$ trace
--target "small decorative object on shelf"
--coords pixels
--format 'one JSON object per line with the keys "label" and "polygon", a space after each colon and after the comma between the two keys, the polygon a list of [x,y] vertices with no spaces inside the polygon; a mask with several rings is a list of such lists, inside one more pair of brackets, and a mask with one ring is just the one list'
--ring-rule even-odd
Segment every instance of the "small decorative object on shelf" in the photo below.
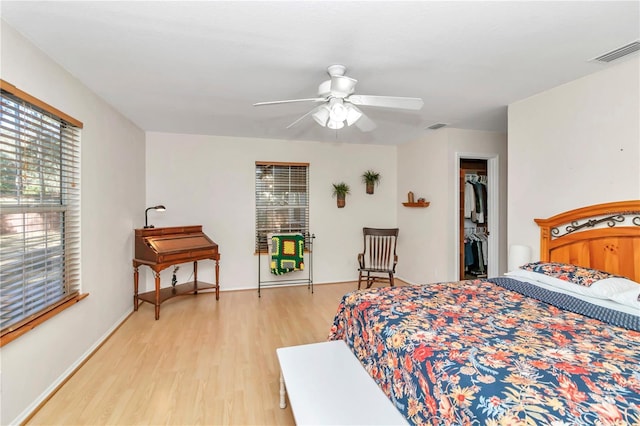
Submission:
{"label": "small decorative object on shelf", "polygon": [[362,180],[366,185],[366,194],[373,194],[375,185],[379,184],[380,177],[379,173],[372,170],[368,170],[362,174]]}
{"label": "small decorative object on shelf", "polygon": [[401,203],[406,207],[427,207],[431,204],[424,199],[426,198],[418,198],[416,203],[414,197],[414,193],[409,191],[408,196],[408,202]]}
{"label": "small decorative object on shelf", "polygon": [[337,207],[342,208],[346,205],[346,195],[350,193],[350,189],[349,185],[343,182],[338,183],[333,183],[333,195],[337,197]]}

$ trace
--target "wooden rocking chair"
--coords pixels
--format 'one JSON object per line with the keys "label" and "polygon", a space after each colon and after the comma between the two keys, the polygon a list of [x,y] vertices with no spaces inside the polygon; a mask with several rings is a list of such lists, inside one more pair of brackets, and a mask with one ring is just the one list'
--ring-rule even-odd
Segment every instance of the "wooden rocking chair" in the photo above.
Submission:
{"label": "wooden rocking chair", "polygon": [[364,245],[364,252],[358,254],[359,270],[358,289],[360,289],[363,281],[367,282],[366,288],[370,288],[374,282],[381,281],[390,283],[390,286],[394,286],[394,279],[395,269],[398,258],[396,254],[396,245],[399,228],[393,228],[387,229],[371,228],[363,227]]}

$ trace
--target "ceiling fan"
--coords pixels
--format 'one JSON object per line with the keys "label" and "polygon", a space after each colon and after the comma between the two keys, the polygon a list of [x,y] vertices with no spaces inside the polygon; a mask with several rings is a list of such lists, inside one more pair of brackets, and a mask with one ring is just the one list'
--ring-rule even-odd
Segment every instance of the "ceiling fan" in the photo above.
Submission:
{"label": "ceiling fan", "polygon": [[288,129],[310,115],[321,126],[336,130],[355,124],[361,131],[368,132],[376,128],[376,124],[363,113],[357,106],[366,106],[413,110],[420,110],[424,104],[422,98],[384,96],[362,95],[353,94],[358,80],[345,76],[346,67],[342,65],[330,65],[327,70],[330,78],[319,85],[317,97],[309,98],[263,102],[252,104],[256,106],[301,102],[314,102],[320,104],[286,127]]}

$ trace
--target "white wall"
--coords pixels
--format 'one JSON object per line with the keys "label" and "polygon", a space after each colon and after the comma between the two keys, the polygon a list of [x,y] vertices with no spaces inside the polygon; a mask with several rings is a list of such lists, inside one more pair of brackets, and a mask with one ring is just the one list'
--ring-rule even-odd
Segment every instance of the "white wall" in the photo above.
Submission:
{"label": "white wall", "polygon": [[[162,213],[149,211],[149,222],[157,226],[202,225],[204,232],[218,244],[221,253],[220,268],[221,291],[257,287],[257,258],[254,254],[255,208],[255,161],[309,162],[310,208],[310,231],[316,235],[314,250],[314,283],[323,283],[353,280],[357,278],[357,253],[362,250],[362,226],[393,227],[397,221],[396,147],[342,143],[308,142],[159,133],[148,132],[147,137],[146,166],[147,205],[165,204],[167,210]],[[347,196],[346,207],[338,209],[332,194],[332,183],[345,182],[351,186],[351,194]],[[381,180],[373,195],[367,195],[360,177],[368,168],[380,172]],[[210,282],[214,277],[212,261],[205,261],[198,264],[198,278]],[[187,281],[192,270],[191,265],[184,265],[178,272],[178,282]],[[266,255],[262,260],[263,279],[272,279],[268,272]],[[171,272],[171,267],[160,274],[163,284],[170,282]],[[147,290],[152,288],[152,274],[145,270]],[[306,275],[300,271],[282,277],[288,279]]]}
{"label": "white wall", "polygon": [[[458,194],[456,187],[458,162],[456,158],[456,153],[470,154],[468,158],[474,158],[474,154],[483,158],[496,157],[498,165],[499,196],[500,204],[499,222],[500,236],[497,249],[499,258],[498,270],[503,272],[506,267],[506,172],[506,134],[445,128],[432,132],[426,132],[423,138],[398,146],[398,223],[401,234],[406,237],[400,242],[398,251],[403,254],[398,263],[398,275],[409,282],[419,284],[438,281],[456,280],[458,276],[456,265],[456,232],[458,220],[456,205]],[[413,191],[416,197],[423,197],[432,204],[426,208],[406,208],[400,204],[407,200],[408,191]]]}
{"label": "white wall", "polygon": [[594,204],[640,198],[640,59],[636,58],[515,103],[509,106],[509,182],[508,195],[509,199],[508,226],[509,244],[523,244],[532,247],[533,260],[539,259],[539,230],[533,218],[546,218],[565,211]]}
{"label": "white wall", "polygon": [[81,145],[81,280],[82,292],[90,294],[85,299],[1,348],[2,363],[0,424],[18,423],[53,389],[132,308],[132,279],[133,229],[144,210],[144,133],[85,87],[4,22],[1,24],[1,78],[8,82],[83,122]]}
{"label": "white wall", "polygon": [[[500,271],[506,267],[505,220],[506,198],[506,135],[450,129],[427,133],[419,140],[396,147],[149,133],[145,134],[92,93],[2,21],[1,78],[82,121],[82,289],[91,296],[2,348],[1,424],[20,422],[131,309],[133,230],[143,225],[145,207],[162,202],[169,209],[164,213],[150,212],[150,222],[158,226],[202,224],[206,233],[221,245],[221,289],[256,288],[257,260],[253,252],[254,218],[254,161],[310,162],[311,230],[317,235],[314,261],[315,283],[355,280],[357,273],[356,253],[362,249],[361,227],[400,227],[398,276],[410,282],[420,283],[455,279],[455,172],[457,151],[500,157]],[[639,59],[634,59],[511,105],[509,109],[508,236],[509,244],[530,244],[537,256],[538,231],[532,219],[593,203],[640,198],[640,152]],[[331,194],[331,183],[343,180],[353,187],[345,209],[337,209]],[[368,168],[381,172],[383,178],[374,195],[366,195],[359,176]],[[411,209],[400,206],[409,190],[431,202],[427,209]],[[202,264],[199,272],[201,280],[213,275],[211,266]],[[190,268],[180,270],[180,279],[186,279]],[[169,271],[164,271],[163,282],[168,282]],[[150,289],[150,273],[145,282]]]}

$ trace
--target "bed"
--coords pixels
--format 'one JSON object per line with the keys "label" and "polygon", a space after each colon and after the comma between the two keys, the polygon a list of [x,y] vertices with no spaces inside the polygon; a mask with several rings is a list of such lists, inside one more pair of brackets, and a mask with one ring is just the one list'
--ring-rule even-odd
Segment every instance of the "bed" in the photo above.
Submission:
{"label": "bed", "polygon": [[585,207],[536,221],[540,227],[540,261],[525,265],[503,277],[414,286],[374,288],[346,294],[341,301],[328,340],[344,340],[364,367],[410,424],[476,424],[497,425],[540,424],[567,425],[597,424],[606,425],[640,424],[640,266],[640,199]]}

